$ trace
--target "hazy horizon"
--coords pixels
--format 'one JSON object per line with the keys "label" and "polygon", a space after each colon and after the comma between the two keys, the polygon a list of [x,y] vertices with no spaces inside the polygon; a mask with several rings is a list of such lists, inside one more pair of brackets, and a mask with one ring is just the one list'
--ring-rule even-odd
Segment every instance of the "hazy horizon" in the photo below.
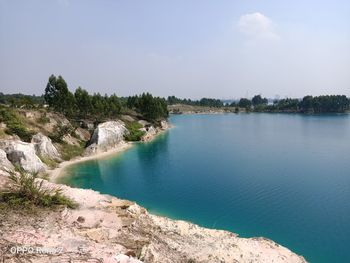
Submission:
{"label": "hazy horizon", "polygon": [[259,93],[268,98],[301,97],[308,95],[344,94],[350,97],[350,2],[344,0],[332,1],[295,1],[286,4],[276,0],[260,1],[256,0],[186,1],[166,2],[161,0],[144,2],[130,1],[35,0],[27,1],[14,1],[0,0],[0,92],[7,93],[42,94],[50,74],[63,75],[71,92],[80,86],[91,93],[96,92],[126,96],[147,92],[164,97],[172,95],[183,98],[197,99],[203,97],[226,99],[250,97]]}

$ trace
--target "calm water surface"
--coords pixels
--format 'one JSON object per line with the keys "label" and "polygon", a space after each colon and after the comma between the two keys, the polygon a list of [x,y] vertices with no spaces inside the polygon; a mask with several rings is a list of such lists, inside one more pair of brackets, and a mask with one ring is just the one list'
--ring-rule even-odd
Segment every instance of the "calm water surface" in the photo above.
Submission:
{"label": "calm water surface", "polygon": [[136,201],[154,213],[165,215],[177,219],[184,219],[207,227],[225,229],[235,232],[245,237],[260,236],[268,237],[302,255],[310,262],[350,262],[350,115],[303,116],[295,114],[228,114],[226,115],[189,115],[173,116],[169,119],[175,127],[152,142],[145,144],[139,144],[120,155],[101,160],[96,160],[78,164],[69,168],[67,177],[61,179],[64,183],[75,186],[94,189],[101,192]]}

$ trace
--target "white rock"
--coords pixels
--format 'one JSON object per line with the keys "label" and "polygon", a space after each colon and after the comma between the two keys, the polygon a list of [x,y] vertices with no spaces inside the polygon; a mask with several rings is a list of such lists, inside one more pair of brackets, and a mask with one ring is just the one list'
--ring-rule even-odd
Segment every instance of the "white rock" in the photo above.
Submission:
{"label": "white rock", "polygon": [[161,129],[165,130],[169,128],[169,123],[167,121],[163,120],[164,121],[161,121],[160,125],[161,123]]}
{"label": "white rock", "polygon": [[140,130],[145,132],[146,133],[142,136],[141,140],[144,141],[148,141],[152,140],[157,133],[157,129],[156,129],[152,126],[150,126],[146,128],[141,128]]}
{"label": "white rock", "polygon": [[20,141],[14,141],[4,140],[0,142],[0,148],[6,152],[7,158],[13,165],[17,165],[26,171],[31,172],[41,172],[45,171],[45,166],[36,154],[35,149],[33,144],[27,143]]}
{"label": "white rock", "polygon": [[59,153],[53,144],[52,145],[51,139],[41,133],[37,133],[39,134],[34,135],[31,142],[33,144],[37,155],[43,156],[47,157],[51,159],[58,159],[60,158],[60,154]]}
{"label": "white rock", "polygon": [[11,162],[7,159],[7,155],[5,151],[1,149],[0,150],[0,169],[6,171],[8,171],[14,169],[14,167]]}
{"label": "white rock", "polygon": [[102,152],[114,147],[120,143],[124,141],[124,135],[128,132],[123,122],[121,121],[109,121],[98,125],[98,126],[94,131],[89,143],[90,145],[86,148],[85,154],[90,154],[98,152]]}

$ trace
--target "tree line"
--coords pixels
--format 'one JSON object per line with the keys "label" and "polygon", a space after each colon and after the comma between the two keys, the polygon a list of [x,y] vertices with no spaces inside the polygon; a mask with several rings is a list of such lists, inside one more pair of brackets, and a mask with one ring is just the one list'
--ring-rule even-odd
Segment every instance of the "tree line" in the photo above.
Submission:
{"label": "tree line", "polygon": [[350,99],[343,95],[338,95],[310,96],[306,96],[302,99],[288,98],[272,101],[274,102],[272,104],[268,104],[268,100],[266,98],[262,98],[261,95],[256,95],[250,100],[246,98],[240,99],[238,103],[233,103],[229,106],[237,106],[249,110],[253,110],[259,112],[290,112],[313,113],[341,113],[350,110]]}
{"label": "tree line", "polygon": [[62,76],[57,76],[51,75],[45,89],[44,98],[49,107],[55,111],[63,114],[68,117],[91,118],[99,118],[97,119],[115,117],[130,110],[134,110],[148,120],[152,122],[167,118],[168,114],[166,101],[162,98],[154,97],[149,93],[145,93],[139,96],[134,96],[126,98],[119,97],[115,94],[102,96],[100,93],[95,93],[91,95],[85,90],[80,87],[77,88],[74,93],[70,92],[65,81]]}
{"label": "tree line", "polygon": [[219,99],[207,98],[203,98],[199,100],[183,99],[178,98],[174,96],[169,96],[167,99],[167,101],[168,105],[181,104],[196,106],[216,107],[223,107],[224,105],[224,103]]}

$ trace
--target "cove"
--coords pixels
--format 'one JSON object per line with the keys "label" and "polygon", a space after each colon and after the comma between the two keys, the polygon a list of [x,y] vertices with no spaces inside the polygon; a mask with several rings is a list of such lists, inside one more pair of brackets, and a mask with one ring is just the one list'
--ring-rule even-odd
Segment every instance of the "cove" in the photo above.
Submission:
{"label": "cove", "polygon": [[89,161],[70,166],[66,171],[66,176],[61,178],[60,182],[76,187],[89,188],[122,198],[132,200],[147,208],[150,212],[178,219],[187,220],[205,227],[230,230],[244,237],[262,236],[269,238],[303,256],[310,262],[350,262],[349,244],[350,238],[350,116],[345,114],[325,115],[274,114],[253,113],[248,114],[192,115],[181,115],[171,116],[170,121],[174,127],[150,143],[140,143],[121,154],[103,159]]}

